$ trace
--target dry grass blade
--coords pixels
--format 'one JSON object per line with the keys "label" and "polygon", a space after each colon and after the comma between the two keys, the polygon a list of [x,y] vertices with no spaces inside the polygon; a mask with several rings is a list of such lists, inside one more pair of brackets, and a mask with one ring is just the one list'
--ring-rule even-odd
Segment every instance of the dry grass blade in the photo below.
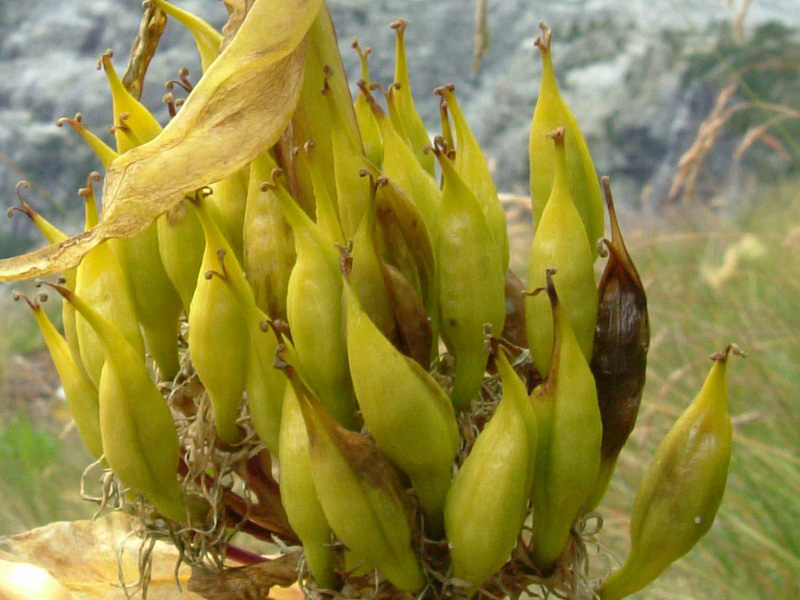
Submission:
{"label": "dry grass blade", "polygon": [[141,21],[139,31],[132,45],[128,65],[122,80],[127,90],[137,99],[141,97],[144,80],[148,66],[157,49],[159,42],[167,23],[167,19],[164,12],[152,5],[147,5]]}
{"label": "dry grass blade", "polygon": [[691,199],[694,193],[698,177],[704,161],[713,148],[719,137],[725,124],[730,116],[728,105],[734,96],[738,88],[738,83],[731,83],[720,92],[715,105],[708,117],[700,126],[698,134],[691,147],[680,159],[667,197],[668,201],[675,201],[682,192],[685,200]]}
{"label": "dry grass blade", "polygon": [[476,75],[480,68],[484,58],[489,49],[488,3],[488,0],[477,0],[475,15],[475,28],[473,38],[473,53],[471,69],[473,75]]}

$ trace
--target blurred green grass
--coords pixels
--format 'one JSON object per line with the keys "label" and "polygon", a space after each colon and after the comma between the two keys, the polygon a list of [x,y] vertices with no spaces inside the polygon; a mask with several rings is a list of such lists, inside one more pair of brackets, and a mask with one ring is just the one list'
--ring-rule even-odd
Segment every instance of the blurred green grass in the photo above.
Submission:
{"label": "blurred green grass", "polygon": [[[606,538],[618,557],[623,559],[627,550],[628,516],[638,482],[666,430],[698,391],[712,363],[706,357],[734,341],[750,354],[746,360],[732,359],[729,368],[730,409],[734,420],[734,448],[727,490],[719,515],[710,532],[689,555],[671,567],[653,586],[633,597],[643,600],[680,599],[798,599],[800,575],[800,358],[800,187],[796,183],[763,187],[748,209],[729,222],[706,212],[681,209],[681,216],[672,216],[657,229],[629,236],[628,244],[648,291],[652,331],[647,384],[636,430],[622,454],[608,497],[600,509],[606,516]],[[720,268],[744,239],[761,247],[761,252],[743,252],[731,267]],[[725,270],[727,276],[716,288],[708,281]]]}
{"label": "blurred green grass", "polygon": [[[713,528],[695,549],[646,590],[635,596],[638,600],[738,599],[755,600],[798,598],[797,584],[800,574],[800,303],[800,182],[762,187],[750,208],[731,221],[704,210],[684,208],[659,220],[658,226],[625,227],[626,240],[647,288],[653,333],[646,390],[637,427],[623,452],[606,501],[599,508],[606,521],[600,538],[620,560],[627,551],[628,516],[639,479],[666,430],[693,398],[711,366],[708,356],[734,341],[749,353],[747,360],[732,359],[729,370],[731,412],[735,421],[734,453],[726,496]],[[3,418],[0,433],[0,534],[21,531],[56,519],[86,518],[94,507],[77,499],[80,473],[90,459],[73,432],[64,438],[52,426],[23,411]],[[39,335],[22,305],[10,305],[0,315],[0,357],[41,347]],[[719,273],[727,255],[748,235],[762,246],[763,253],[743,252],[717,288],[709,284],[709,273]]]}
{"label": "blurred green grass", "polygon": [[[20,532],[52,521],[91,517],[93,506],[79,499],[80,475],[92,460],[69,421],[65,402],[56,396],[51,374],[36,373],[37,365],[45,364],[52,371],[51,363],[40,358],[44,344],[35,322],[25,304],[11,302],[10,291],[4,288],[0,306],[0,422],[0,535]],[[54,321],[59,322],[58,302],[53,302],[47,309]],[[32,285],[23,284],[14,288],[36,293]]]}

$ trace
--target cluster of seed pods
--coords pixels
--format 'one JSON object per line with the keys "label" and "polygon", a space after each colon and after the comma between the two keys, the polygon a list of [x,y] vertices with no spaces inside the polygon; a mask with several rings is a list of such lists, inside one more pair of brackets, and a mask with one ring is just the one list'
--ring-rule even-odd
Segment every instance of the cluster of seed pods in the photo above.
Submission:
{"label": "cluster of seed pods", "polygon": [[[397,41],[395,82],[385,88],[370,81],[366,52],[354,41],[363,68],[357,98],[351,99],[327,8],[318,0],[297,11],[304,20],[303,82],[284,135],[245,166],[187,195],[138,235],[100,243],[51,287],[63,297],[63,337],[52,325],[37,300],[27,299],[51,351],[79,432],[90,451],[159,516],[177,523],[203,523],[217,508],[189,492],[179,476],[190,459],[174,425],[179,408],[164,401],[169,384],[195,379],[197,403],[209,399],[219,453],[250,448],[278,468],[258,471],[276,490],[270,515],[257,525],[269,535],[301,544],[313,589],[336,591],[375,569],[387,588],[415,594],[467,598],[490,591],[559,586],[572,567],[579,524],[603,499],[621,450],[634,426],[644,387],[649,328],[645,291],[620,233],[607,177],[599,181],[586,142],[559,91],[551,58],[551,32],[545,26],[536,42],[544,69],[530,133],[530,180],[534,231],[526,286],[509,269],[509,239],[504,211],[487,162],[459,107],[453,84],[438,88],[442,132],[431,140],[414,106],[405,55],[403,20],[392,23]],[[718,356],[704,387],[664,440],[641,485],[631,517],[631,554],[621,568],[587,588],[604,600],[615,600],[641,589],[692,547],[710,527],[722,497],[732,441],[724,369],[731,347]],[[230,102],[228,118],[236,116],[235,95],[194,95],[185,71],[180,82],[190,95],[182,106],[167,94],[173,121],[164,128],[123,84],[106,53],[101,60],[113,97],[115,149],[90,132],[78,116],[58,122],[73,126],[107,169],[140,147],[169,151],[170,136],[186,112],[196,118],[215,103]],[[207,75],[221,80],[270,54],[269,41],[258,36],[258,23],[285,4],[280,0],[257,0],[228,49],[220,53],[223,37],[204,21],[163,0],[150,3],[192,31]],[[20,198],[20,207],[53,245],[68,239]],[[87,231],[99,222],[91,175],[84,190]],[[604,239],[603,198],[608,208],[611,240]],[[594,272],[599,253],[607,258],[599,283]]]}

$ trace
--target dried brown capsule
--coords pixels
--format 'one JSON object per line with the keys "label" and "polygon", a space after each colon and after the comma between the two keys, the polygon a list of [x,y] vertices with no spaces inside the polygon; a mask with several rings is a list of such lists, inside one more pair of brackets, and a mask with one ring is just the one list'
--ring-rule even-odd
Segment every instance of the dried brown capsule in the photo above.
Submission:
{"label": "dried brown capsule", "polygon": [[646,295],[637,270],[626,249],[616,216],[609,180],[603,176],[602,186],[609,213],[612,236],[611,242],[604,240],[609,252],[609,257],[600,281],[598,313],[591,368],[596,384],[603,426],[601,466],[596,485],[587,508],[594,509],[605,494],[619,454],[635,424],[645,382],[647,353],[650,341],[650,331]]}

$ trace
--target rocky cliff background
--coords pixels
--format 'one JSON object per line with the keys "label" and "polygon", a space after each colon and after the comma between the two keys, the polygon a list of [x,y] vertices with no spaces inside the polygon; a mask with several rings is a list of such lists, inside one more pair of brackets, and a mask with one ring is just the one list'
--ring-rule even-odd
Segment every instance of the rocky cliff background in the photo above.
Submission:
{"label": "rocky cliff background", "polygon": [[[406,39],[416,105],[433,133],[439,130],[435,86],[456,81],[462,105],[481,144],[493,164],[499,189],[525,194],[528,174],[527,143],[529,123],[539,88],[540,61],[533,43],[541,20],[554,30],[554,60],[562,90],[583,128],[600,173],[612,175],[619,200],[652,215],[663,206],[679,159],[689,147],[725,85],[739,80],[737,96],[743,102],[762,101],[796,106],[800,95],[800,2],[796,0],[757,0],[752,3],[738,39],[732,24],[738,7],[722,0],[488,0],[489,52],[476,76],[471,73],[475,4],[473,0],[330,0],[351,84],[359,77],[356,56],[349,44],[354,34],[374,50],[371,60],[373,79],[386,84],[392,81],[395,39],[389,23],[402,16],[410,21]],[[80,206],[75,193],[98,163],[72,132],[55,127],[57,118],[81,112],[88,127],[109,139],[110,101],[103,72],[95,70],[95,61],[106,48],[114,48],[116,68],[122,71],[141,16],[140,0],[0,0],[0,195],[5,206],[12,204],[14,184],[24,178],[34,184],[28,196],[52,218],[78,226]],[[743,135],[776,114],[756,106],[739,112],[714,145],[698,195],[700,201],[740,194],[759,173],[777,174],[796,168],[800,154],[790,141],[799,138],[790,119],[738,161],[731,158]],[[166,121],[166,109],[161,102],[165,82],[187,65],[193,78],[200,74],[192,38],[174,21],[168,26],[146,81],[144,101]],[[0,255],[18,251],[29,231],[23,218],[0,226]],[[177,4],[221,27],[227,14],[218,0],[175,0]]]}

